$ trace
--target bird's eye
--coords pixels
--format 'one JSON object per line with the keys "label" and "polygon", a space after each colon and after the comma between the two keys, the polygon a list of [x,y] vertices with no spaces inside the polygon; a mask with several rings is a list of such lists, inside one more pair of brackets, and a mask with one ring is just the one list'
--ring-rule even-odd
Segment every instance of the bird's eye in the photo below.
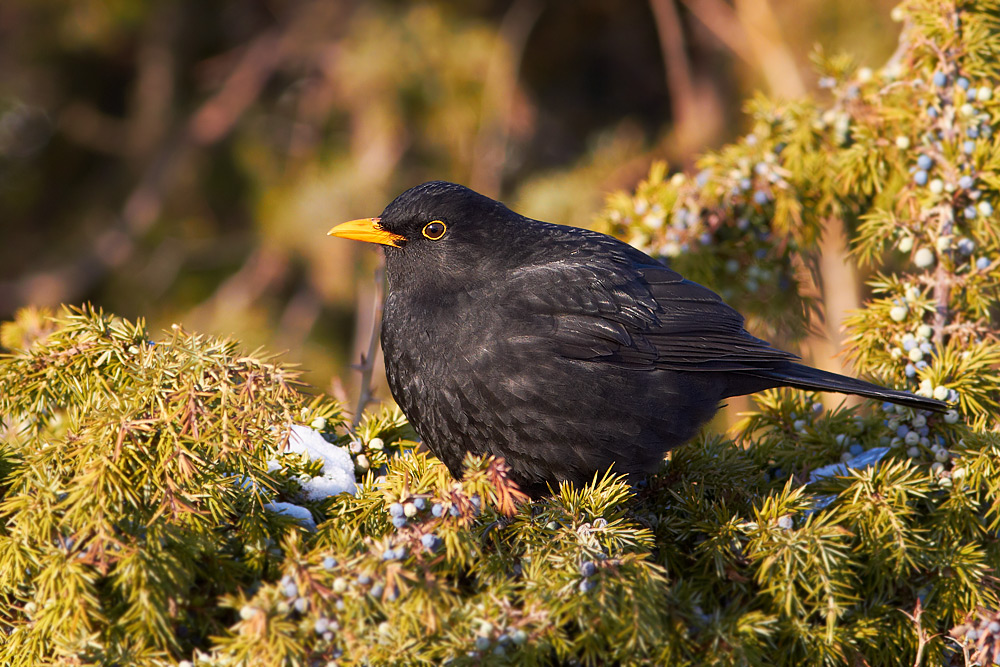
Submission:
{"label": "bird's eye", "polygon": [[436,220],[424,225],[422,232],[423,236],[431,240],[438,240],[446,233],[446,226],[443,222]]}

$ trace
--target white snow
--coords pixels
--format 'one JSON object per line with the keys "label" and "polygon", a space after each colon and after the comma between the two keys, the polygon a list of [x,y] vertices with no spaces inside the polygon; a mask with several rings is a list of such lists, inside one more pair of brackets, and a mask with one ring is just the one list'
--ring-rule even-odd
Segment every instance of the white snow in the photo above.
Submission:
{"label": "white snow", "polygon": [[289,516],[295,518],[311,530],[316,531],[316,526],[311,513],[307,508],[297,505],[291,503],[274,501],[264,505],[265,509]]}
{"label": "white snow", "polygon": [[311,460],[321,460],[323,464],[323,475],[303,481],[303,490],[309,500],[318,500],[344,492],[356,494],[354,462],[346,449],[328,443],[319,432],[303,425],[293,425],[289,437],[286,452],[302,454]]}
{"label": "white snow", "polygon": [[876,447],[863,452],[846,463],[843,462],[831,464],[813,470],[810,474],[809,482],[814,482],[820,479],[836,476],[846,476],[848,469],[862,468],[879,462],[889,451],[889,447]]}
{"label": "white snow", "polygon": [[270,490],[260,485],[252,477],[244,475],[239,475],[235,473],[229,473],[224,476],[233,478],[236,484],[246,491],[255,492],[267,497],[271,496]]}
{"label": "white snow", "polygon": [[[876,447],[863,452],[846,463],[842,462],[827,465],[814,470],[810,474],[809,483],[826,478],[836,476],[848,476],[848,469],[865,467],[878,463],[889,451],[889,447]],[[806,516],[826,508],[836,499],[836,495],[817,495],[814,499],[814,506],[806,512]]]}

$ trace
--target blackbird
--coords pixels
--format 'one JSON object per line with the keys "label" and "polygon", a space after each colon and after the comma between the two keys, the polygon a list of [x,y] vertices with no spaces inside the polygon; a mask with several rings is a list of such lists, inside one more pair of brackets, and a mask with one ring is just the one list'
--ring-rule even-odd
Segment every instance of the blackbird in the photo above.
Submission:
{"label": "blackbird", "polygon": [[333,228],[329,234],[383,245],[388,285],[383,314],[381,340],[390,392],[423,440],[457,477],[466,452],[503,456],[519,486],[535,498],[562,480],[582,485],[610,466],[632,475],[655,470],[665,452],[686,442],[716,413],[722,399],[780,386],[860,395],[921,409],[945,410],[945,403],[795,363],[798,356],[775,348],[744,330],[744,318],[712,291],[689,280],[634,247],[597,232],[530,219],[489,198],[458,184],[436,181],[410,188],[389,204],[379,217],[346,222]]}

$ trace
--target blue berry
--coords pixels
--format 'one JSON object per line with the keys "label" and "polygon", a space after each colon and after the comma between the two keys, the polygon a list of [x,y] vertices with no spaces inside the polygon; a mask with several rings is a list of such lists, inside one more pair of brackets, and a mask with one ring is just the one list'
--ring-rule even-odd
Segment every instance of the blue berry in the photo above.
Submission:
{"label": "blue berry", "polygon": [[476,508],[480,508],[481,506],[481,500],[479,496],[477,495],[473,495],[470,499],[471,504]]}
{"label": "blue berry", "polygon": [[856,443],[852,445],[849,449],[850,453],[854,456],[859,456],[865,451],[862,445]]}
{"label": "blue berry", "polygon": [[946,75],[942,72],[939,71],[934,73],[933,78],[933,83],[937,86],[942,87],[947,84],[947,79]]}
{"label": "blue berry", "polygon": [[966,100],[969,102],[975,101],[977,96],[977,89],[971,89],[966,91]]}
{"label": "blue berry", "polygon": [[882,410],[885,412],[895,412],[895,405],[889,402],[884,402],[882,405]]}
{"label": "blue berry", "polygon": [[932,345],[928,342],[925,342],[920,344],[920,349],[925,353],[930,353],[933,349]]}
{"label": "blue berry", "polygon": [[401,503],[395,502],[388,507],[388,512],[391,517],[402,517],[404,514],[404,509]]}
{"label": "blue berry", "polygon": [[587,593],[593,589],[596,585],[593,580],[589,579],[585,579],[580,582],[578,589],[582,593]]}
{"label": "blue berry", "polygon": [[914,176],[914,181],[917,185],[922,186],[926,185],[928,179],[928,175],[927,171],[923,170],[918,170]]}
{"label": "blue berry", "polygon": [[897,427],[896,434],[897,437],[904,438],[910,429],[905,425],[901,425]]}
{"label": "blue berry", "polygon": [[929,170],[933,166],[933,162],[932,158],[925,154],[921,154],[917,160],[917,164],[920,169],[925,170]]}
{"label": "blue berry", "polygon": [[963,214],[966,219],[974,219],[976,216],[976,211],[975,207],[971,206],[964,207]]}
{"label": "blue berry", "polygon": [[916,361],[915,368],[917,370],[922,370],[928,367],[928,365],[929,365],[927,361],[922,360],[917,362]]}
{"label": "blue berry", "polygon": [[460,511],[457,505],[452,505],[449,510],[450,515],[453,517],[457,517],[460,515]]}
{"label": "blue berry", "polygon": [[907,377],[912,377],[916,375],[916,367],[911,363],[905,367],[904,372]]}
{"label": "blue berry", "polygon": [[337,561],[332,557],[325,557],[322,562],[322,567],[327,570],[333,569],[337,565]]}
{"label": "blue berry", "polygon": [[976,262],[976,266],[977,270],[986,270],[990,266],[991,262],[990,258],[984,257],[979,257]]}
{"label": "blue berry", "polygon": [[389,548],[384,551],[381,556],[381,559],[385,561],[390,561],[395,559],[395,553],[393,549]]}
{"label": "blue berry", "polygon": [[970,189],[974,184],[974,179],[968,175],[964,175],[959,179],[958,184],[960,188],[966,189]]}
{"label": "blue berry", "polygon": [[963,153],[970,154],[974,152],[976,146],[975,142],[971,140],[968,140],[963,143]]}
{"label": "blue berry", "polygon": [[939,114],[938,110],[934,107],[930,107],[927,111],[928,116],[932,118],[936,118]]}
{"label": "blue berry", "polygon": [[384,585],[380,583],[376,583],[370,590],[370,594],[376,598],[381,598],[384,592]]}
{"label": "blue berry", "polygon": [[965,76],[961,76],[957,79],[956,83],[958,87],[964,90],[968,90],[970,86],[969,80]]}
{"label": "blue berry", "polygon": [[444,513],[444,506],[439,503],[435,503],[432,507],[431,511],[433,516],[440,518]]}
{"label": "blue berry", "polygon": [[752,186],[752,181],[748,178],[742,178],[739,183],[739,188],[744,191],[750,190]]}
{"label": "blue berry", "polygon": [[768,194],[764,191],[760,190],[756,190],[753,196],[754,202],[759,205],[765,205],[769,200]]}
{"label": "blue berry", "polygon": [[968,128],[966,132],[967,136],[974,139],[979,137],[979,129],[973,126]]}
{"label": "blue berry", "polygon": [[423,498],[417,498],[412,502],[416,508],[421,511],[426,508],[426,500]]}
{"label": "blue berry", "polygon": [[903,342],[903,349],[908,352],[918,345],[914,339],[908,339]]}
{"label": "blue berry", "polygon": [[407,519],[403,516],[402,516],[392,518],[392,523],[395,528],[400,529],[404,527],[407,523]]}
{"label": "blue berry", "polygon": [[429,550],[432,551],[436,550],[439,544],[440,540],[437,536],[431,533],[421,535],[421,542],[424,547]]}
{"label": "blue berry", "polygon": [[586,561],[580,565],[580,574],[584,577],[589,577],[593,576],[596,572],[596,564],[592,561]]}
{"label": "blue berry", "polygon": [[400,545],[395,548],[393,553],[394,559],[399,560],[403,560],[406,556],[406,550],[404,546]]}
{"label": "blue berry", "polygon": [[371,576],[364,574],[357,576],[357,583],[364,586],[371,583]]}

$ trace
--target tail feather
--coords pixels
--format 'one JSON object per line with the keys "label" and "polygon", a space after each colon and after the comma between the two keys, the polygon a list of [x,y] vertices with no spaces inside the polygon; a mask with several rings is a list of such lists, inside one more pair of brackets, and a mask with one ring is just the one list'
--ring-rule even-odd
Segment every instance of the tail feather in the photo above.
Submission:
{"label": "tail feather", "polygon": [[861,380],[790,362],[771,369],[745,373],[757,380],[764,380],[767,384],[754,391],[769,387],[786,386],[808,390],[834,392],[859,395],[865,397],[894,403],[917,409],[923,409],[941,412],[946,411],[949,406],[945,402],[916,395],[908,392],[886,388]]}

